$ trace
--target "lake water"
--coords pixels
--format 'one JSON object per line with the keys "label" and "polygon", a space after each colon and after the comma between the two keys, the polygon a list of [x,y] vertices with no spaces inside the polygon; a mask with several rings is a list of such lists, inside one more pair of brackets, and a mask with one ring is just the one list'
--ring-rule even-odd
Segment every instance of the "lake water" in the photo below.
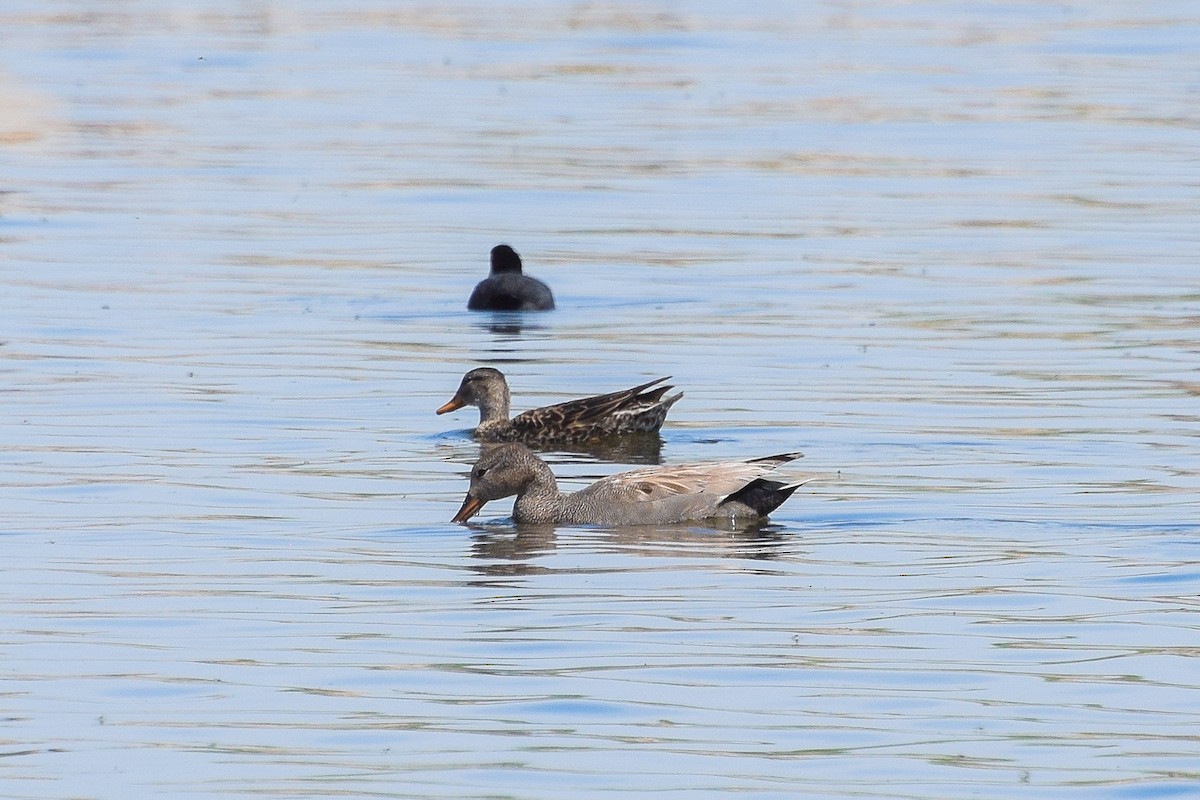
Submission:
{"label": "lake water", "polygon": [[[718,797],[957,798],[1200,796],[1200,11],[1194,3],[731,3],[41,2],[10,0],[0,10],[0,255],[6,311],[0,331],[4,448],[0,458],[0,796],[6,798],[269,797],[506,798]],[[670,376],[684,392],[651,452],[555,453],[548,457],[567,488],[640,462],[676,463],[804,450],[785,475],[814,477],[759,530],[516,528],[496,501],[470,526],[452,525],[475,454],[473,409],[435,417],[467,369],[487,363],[507,372],[518,410]],[[559,310],[525,317],[466,313],[465,301],[495,243],[509,242],[556,292]]]}

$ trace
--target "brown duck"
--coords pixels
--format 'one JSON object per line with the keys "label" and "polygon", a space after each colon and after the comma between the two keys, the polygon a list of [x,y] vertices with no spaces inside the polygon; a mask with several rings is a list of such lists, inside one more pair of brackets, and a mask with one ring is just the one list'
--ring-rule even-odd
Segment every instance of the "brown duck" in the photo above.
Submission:
{"label": "brown duck", "polygon": [[621,391],[569,401],[524,412],[510,419],[510,392],[504,375],[494,368],[480,367],[465,374],[455,395],[435,412],[440,415],[470,405],[479,406],[480,422],[472,433],[482,442],[581,443],[621,434],[658,432],[671,406],[683,396],[683,392],[663,397],[674,386],[657,386],[669,378],[664,377]]}
{"label": "brown duck", "polygon": [[764,478],[776,468],[802,456],[798,451],[753,459],[640,469],[606,477],[575,493],[560,493],[552,470],[523,444],[511,443],[487,448],[471,470],[470,485],[464,501],[452,521],[464,522],[477,513],[488,501],[516,495],[512,517],[516,523],[630,525],[668,524],[688,521],[711,520],[746,522],[761,520],[790,497],[801,483],[788,484]]}

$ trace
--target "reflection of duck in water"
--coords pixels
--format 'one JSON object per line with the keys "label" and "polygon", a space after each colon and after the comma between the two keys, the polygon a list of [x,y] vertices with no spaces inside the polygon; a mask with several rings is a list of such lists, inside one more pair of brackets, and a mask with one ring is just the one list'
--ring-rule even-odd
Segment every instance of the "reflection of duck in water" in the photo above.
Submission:
{"label": "reflection of duck in water", "polygon": [[[605,533],[605,541],[644,556],[678,559],[682,546],[693,556],[770,560],[782,557],[794,540],[786,527],[762,518],[756,522],[742,523],[718,520],[704,520],[678,524],[615,527]],[[555,551],[559,546],[559,527],[553,524],[521,524],[514,527],[510,521],[498,520],[462,523],[471,533],[470,555],[476,560],[468,567],[479,574],[489,576],[518,576],[547,573],[554,570],[538,559]]]}
{"label": "reflection of duck in water", "polygon": [[753,459],[639,469],[606,477],[579,491],[567,494],[560,492],[551,469],[523,444],[513,443],[487,448],[471,470],[470,487],[453,522],[466,522],[489,501],[516,495],[512,516],[516,523],[550,523],[620,525],[649,525],[711,519],[752,522],[764,518],[792,495],[800,483],[786,484],[764,478],[770,471],[803,455],[795,452]]}
{"label": "reflection of duck in water", "polygon": [[510,394],[504,374],[489,367],[480,367],[467,372],[453,398],[436,410],[439,415],[470,405],[479,406],[480,422],[472,433],[482,442],[504,442],[521,441],[533,445],[583,443],[621,434],[656,433],[662,425],[670,408],[684,393],[663,397],[673,386],[655,386],[668,379],[661,378],[621,391],[569,401],[527,411],[509,420]]}
{"label": "reflection of duck in water", "polygon": [[551,291],[545,283],[522,273],[522,263],[518,254],[509,245],[501,244],[491,250],[491,271],[489,277],[477,284],[468,301],[468,310],[514,311],[525,310],[551,310],[556,306]]}

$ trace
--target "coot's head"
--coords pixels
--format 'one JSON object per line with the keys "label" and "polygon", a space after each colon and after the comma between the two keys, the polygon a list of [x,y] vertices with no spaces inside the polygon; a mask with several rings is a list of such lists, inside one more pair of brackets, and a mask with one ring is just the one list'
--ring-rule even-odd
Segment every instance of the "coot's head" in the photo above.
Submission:
{"label": "coot's head", "polygon": [[509,246],[505,244],[500,244],[493,248],[490,255],[492,274],[513,273],[520,274],[522,270],[522,263],[518,254]]}

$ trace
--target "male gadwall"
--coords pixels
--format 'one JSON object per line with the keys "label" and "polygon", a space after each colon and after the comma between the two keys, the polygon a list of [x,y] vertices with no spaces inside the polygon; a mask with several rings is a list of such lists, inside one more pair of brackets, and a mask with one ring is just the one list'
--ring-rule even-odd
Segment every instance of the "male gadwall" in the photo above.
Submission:
{"label": "male gadwall", "polygon": [[512,516],[516,523],[549,523],[619,525],[665,524],[712,519],[747,522],[764,518],[793,494],[800,483],[787,484],[763,478],[776,468],[803,455],[795,452],[747,460],[646,468],[609,476],[575,493],[561,494],[551,469],[524,445],[512,443],[488,447],[472,469],[468,493],[452,521],[465,522],[489,501],[516,495]]}
{"label": "male gadwall", "polygon": [[518,254],[509,245],[501,244],[490,250],[491,267],[490,276],[477,284],[468,301],[468,310],[512,311],[535,310],[553,310],[555,305],[552,293],[546,284],[530,276],[522,274],[522,263]]}
{"label": "male gadwall", "polygon": [[661,378],[621,391],[569,401],[524,412],[510,420],[510,392],[504,375],[496,369],[481,366],[465,374],[455,395],[435,412],[440,415],[470,405],[479,406],[480,422],[473,435],[485,442],[579,443],[621,434],[657,432],[662,425],[669,409],[684,393],[663,397],[672,386],[655,386],[669,378]]}

